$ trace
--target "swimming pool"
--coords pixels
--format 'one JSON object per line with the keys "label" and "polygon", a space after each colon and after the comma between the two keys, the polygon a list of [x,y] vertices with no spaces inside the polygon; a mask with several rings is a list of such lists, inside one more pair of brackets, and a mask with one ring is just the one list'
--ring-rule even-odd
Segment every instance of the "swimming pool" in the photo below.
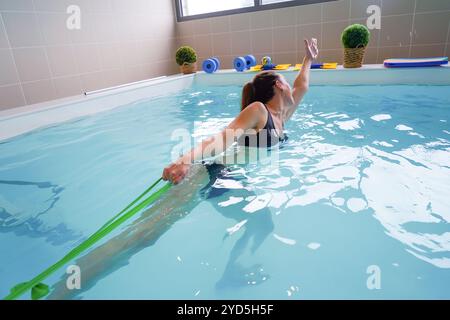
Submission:
{"label": "swimming pool", "polygon": [[[190,182],[169,191],[166,196],[138,218],[139,223],[125,225],[78,261],[82,272],[82,289],[64,293],[65,273],[61,269],[45,282],[57,288],[52,298],[115,299],[337,299],[450,298],[450,215],[450,126],[450,91],[448,85],[397,85],[393,83],[388,85],[314,85],[286,127],[289,140],[279,151],[276,166],[257,163],[230,167],[235,179],[221,182],[231,190],[207,200],[201,190],[208,179],[199,167]],[[159,176],[164,165],[170,162],[172,148],[180,141],[170,140],[174,130],[187,129],[197,140],[221,129],[238,112],[241,88],[232,74],[207,86],[205,81],[198,81],[169,95],[136,100],[119,108],[40,128],[0,142],[0,295],[5,296],[13,285],[28,280],[59,259],[131,201]],[[380,271],[381,288],[370,290],[367,283],[373,269]],[[139,241],[130,241],[137,233]]]}

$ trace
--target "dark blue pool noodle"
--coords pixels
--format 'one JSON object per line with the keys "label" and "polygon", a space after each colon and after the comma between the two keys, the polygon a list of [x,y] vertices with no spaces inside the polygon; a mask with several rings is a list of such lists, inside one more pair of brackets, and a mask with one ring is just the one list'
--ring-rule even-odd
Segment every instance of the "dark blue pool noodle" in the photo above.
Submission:
{"label": "dark blue pool noodle", "polygon": [[203,71],[205,71],[207,73],[212,73],[216,71],[217,69],[217,64],[215,60],[211,59],[207,59],[203,62],[202,67]]}
{"label": "dark blue pool noodle", "polygon": [[243,58],[246,60],[247,68],[248,69],[254,66],[256,66],[257,62],[256,63],[256,58],[252,55],[248,55]]}
{"label": "dark blue pool noodle", "polygon": [[215,61],[217,65],[217,67],[216,71],[220,69],[220,60],[216,57],[212,57],[214,58],[210,58]]}
{"label": "dark blue pool noodle", "polygon": [[238,57],[234,59],[233,64],[234,67],[236,71],[242,72],[243,71],[247,68],[247,65],[245,59],[242,57]]}
{"label": "dark blue pool noodle", "polygon": [[[387,67],[393,68],[410,67],[426,67],[439,66],[448,64],[448,58],[443,56],[442,60],[438,60],[423,62],[391,62],[393,63],[388,62],[384,62],[384,66]],[[410,60],[414,60],[412,59],[407,59]]]}

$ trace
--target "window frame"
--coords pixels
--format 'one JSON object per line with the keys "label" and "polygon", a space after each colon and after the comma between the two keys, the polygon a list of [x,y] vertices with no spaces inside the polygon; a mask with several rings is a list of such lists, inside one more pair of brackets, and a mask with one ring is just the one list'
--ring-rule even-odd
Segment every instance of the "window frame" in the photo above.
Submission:
{"label": "window frame", "polygon": [[268,4],[262,4],[262,0],[254,0],[254,5],[249,7],[240,8],[236,9],[226,10],[195,15],[183,16],[181,0],[174,0],[175,2],[176,18],[178,23],[179,22],[209,18],[235,14],[252,12],[268,10],[289,7],[304,5],[322,3],[327,2],[338,1],[336,0],[293,0],[284,2]]}

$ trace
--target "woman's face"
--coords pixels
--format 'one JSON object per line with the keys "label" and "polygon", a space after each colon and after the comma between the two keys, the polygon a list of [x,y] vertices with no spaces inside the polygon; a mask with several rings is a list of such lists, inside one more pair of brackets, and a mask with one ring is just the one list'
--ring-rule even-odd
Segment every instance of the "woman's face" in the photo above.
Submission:
{"label": "woman's face", "polygon": [[279,74],[279,79],[277,83],[277,87],[279,91],[282,96],[283,100],[286,105],[293,105],[294,103],[294,99],[292,93],[292,88],[283,75]]}

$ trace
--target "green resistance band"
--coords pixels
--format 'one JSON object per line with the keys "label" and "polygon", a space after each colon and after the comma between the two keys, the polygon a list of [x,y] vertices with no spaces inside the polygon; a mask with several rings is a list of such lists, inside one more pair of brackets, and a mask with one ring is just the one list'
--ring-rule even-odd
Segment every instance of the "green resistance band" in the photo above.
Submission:
{"label": "green resistance band", "polygon": [[[168,183],[158,190],[147,197],[145,196],[163,179],[160,178],[148,188],[132,202],[107,222],[98,230],[82,243],[73,249],[65,256],[60,260],[48,268],[40,274],[28,282],[21,283],[15,286],[10,290],[10,294],[3,299],[6,300],[13,300],[19,297],[29,290],[31,289],[31,297],[33,300],[37,300],[47,295],[50,291],[49,286],[41,282],[53,273],[88,249],[115,229],[124,222],[155,201],[171,188],[171,184]],[[142,202],[138,202],[143,198]]]}

